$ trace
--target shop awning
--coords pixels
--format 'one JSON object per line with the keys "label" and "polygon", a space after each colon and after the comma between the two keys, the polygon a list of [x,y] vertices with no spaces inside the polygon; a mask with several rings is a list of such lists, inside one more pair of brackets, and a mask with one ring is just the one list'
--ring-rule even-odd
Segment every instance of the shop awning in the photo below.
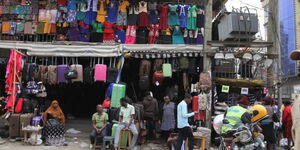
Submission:
{"label": "shop awning", "polygon": [[65,57],[117,57],[122,55],[120,47],[120,45],[110,45],[88,44],[79,44],[81,43],[76,44],[72,43],[71,45],[55,43],[32,43],[16,42],[4,41],[0,41],[0,48],[4,48],[9,49],[13,48],[18,49],[22,49],[27,50],[27,55],[32,56],[44,56]]}

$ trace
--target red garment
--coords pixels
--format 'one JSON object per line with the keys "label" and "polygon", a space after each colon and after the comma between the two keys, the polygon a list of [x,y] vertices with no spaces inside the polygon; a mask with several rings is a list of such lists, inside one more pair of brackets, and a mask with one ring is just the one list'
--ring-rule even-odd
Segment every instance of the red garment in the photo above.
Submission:
{"label": "red garment", "polygon": [[160,15],[159,26],[161,30],[163,30],[167,29],[168,25],[168,9],[169,9],[168,5],[164,4],[163,4],[159,6],[158,10],[160,11]]}
{"label": "red garment", "polygon": [[103,102],[102,107],[105,109],[109,109],[110,108],[111,100],[109,99],[105,99]]}
{"label": "red garment", "polygon": [[65,5],[63,6],[67,5],[67,0],[57,0],[57,3],[60,5]]}
{"label": "red garment", "polygon": [[80,21],[79,24],[80,28],[90,28],[90,25],[85,24],[84,21]]}
{"label": "red garment", "polygon": [[149,17],[147,13],[146,12],[142,12],[140,13],[139,14],[139,27],[148,27],[150,23],[149,22]]}
{"label": "red garment", "polygon": [[292,139],[292,135],[291,131],[292,127],[292,119],[291,106],[286,106],[283,112],[282,121],[282,123],[284,127],[284,137],[290,139]]}
{"label": "red garment", "polygon": [[157,24],[151,24],[150,27],[149,35],[148,42],[150,44],[155,44],[159,36],[159,25]]}
{"label": "red garment", "polygon": [[206,115],[206,111],[199,111],[199,98],[198,96],[194,96],[192,100],[192,111],[194,112],[198,112],[198,113],[194,115],[194,119],[197,120],[204,120]]}
{"label": "red garment", "polygon": [[103,25],[105,28],[103,32],[103,40],[114,40],[115,35],[114,34],[114,29],[113,31],[114,24],[106,21],[103,23]]}
{"label": "red garment", "polygon": [[23,106],[24,98],[20,98],[17,103],[15,109],[15,113],[21,113],[22,111]]}
{"label": "red garment", "polygon": [[135,44],[136,42],[136,32],[137,26],[132,25],[128,25],[130,26],[127,26],[126,35],[126,39],[125,44]]}

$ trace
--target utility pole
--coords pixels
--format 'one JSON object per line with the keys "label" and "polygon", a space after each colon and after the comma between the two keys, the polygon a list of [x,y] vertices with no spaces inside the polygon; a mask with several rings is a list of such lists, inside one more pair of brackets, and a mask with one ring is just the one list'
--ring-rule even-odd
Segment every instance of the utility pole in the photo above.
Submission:
{"label": "utility pole", "polygon": [[278,105],[280,109],[282,104],[281,87],[281,75],[282,77],[281,70],[281,55],[280,36],[280,31],[279,12],[279,0],[269,0],[269,9],[267,13],[268,13],[268,40],[269,42],[273,42],[273,45],[269,47],[267,53],[270,54],[277,54],[277,78],[278,80],[275,84],[274,79],[275,79],[274,74],[275,74],[274,69],[274,62],[267,70],[267,84],[270,89],[269,90],[270,95],[275,95],[275,85],[277,89],[277,95]]}

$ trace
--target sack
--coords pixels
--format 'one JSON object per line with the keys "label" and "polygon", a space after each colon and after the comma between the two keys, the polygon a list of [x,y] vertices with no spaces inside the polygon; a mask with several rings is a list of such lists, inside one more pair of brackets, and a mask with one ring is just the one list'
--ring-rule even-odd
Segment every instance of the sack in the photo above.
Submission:
{"label": "sack", "polygon": [[58,120],[59,119],[48,119],[47,122],[47,126],[56,126],[60,124]]}
{"label": "sack", "polygon": [[142,75],[144,76],[140,76],[139,82],[139,86],[141,91],[145,91],[149,90],[150,86],[149,76],[147,75]]}
{"label": "sack", "polygon": [[186,57],[181,57],[179,60],[180,65],[180,69],[183,70],[187,70],[189,66],[189,59]]}
{"label": "sack", "polygon": [[15,109],[15,113],[21,113],[22,111],[23,106],[24,98],[19,98],[19,99],[16,105]]}
{"label": "sack", "polygon": [[164,60],[162,59],[156,59],[154,60],[153,71],[162,71],[162,66],[164,62]]}
{"label": "sack", "polygon": [[38,93],[37,85],[35,81],[30,81],[27,83],[26,90],[26,94],[30,95],[34,95]]}
{"label": "sack", "polygon": [[83,70],[82,65],[77,64],[75,65],[71,65],[70,69],[71,67],[71,70],[75,70],[77,73],[77,77],[73,79],[72,78],[72,82],[83,82]]}
{"label": "sack", "polygon": [[139,75],[140,77],[148,75],[147,76],[151,75],[150,74],[151,68],[151,62],[148,60],[142,60],[140,64],[139,73]]}
{"label": "sack", "polygon": [[118,69],[114,68],[108,68],[107,71],[107,80],[105,81],[112,83],[112,82],[116,82],[118,75],[118,71],[119,73]]}
{"label": "sack", "polygon": [[155,73],[154,71],[153,79],[153,83],[158,86],[161,85],[162,85],[164,77],[162,71],[156,71]]}
{"label": "sack", "polygon": [[57,66],[53,65],[49,65],[51,66],[48,66],[48,82],[50,85],[54,85],[57,84]]}
{"label": "sack", "polygon": [[112,90],[113,90],[114,83],[110,83],[106,91],[106,98],[111,98],[112,94]]}
{"label": "sack", "polygon": [[95,69],[94,80],[97,81],[106,81],[107,75],[106,77],[107,71],[107,66],[103,64],[97,64],[95,65]]}
{"label": "sack", "polygon": [[94,80],[94,69],[91,67],[86,67],[84,70],[83,79],[84,83],[88,84],[92,84]]}
{"label": "sack", "polygon": [[163,64],[163,76],[166,77],[172,77],[172,69],[171,64]]}
{"label": "sack", "polygon": [[120,99],[125,97],[126,91],[126,85],[118,84],[114,84],[113,87],[111,101],[111,107],[117,108],[121,107],[120,100]]}
{"label": "sack", "polygon": [[66,83],[67,81],[65,77],[65,73],[68,69],[68,66],[66,65],[58,65],[57,68],[57,79],[59,83]]}

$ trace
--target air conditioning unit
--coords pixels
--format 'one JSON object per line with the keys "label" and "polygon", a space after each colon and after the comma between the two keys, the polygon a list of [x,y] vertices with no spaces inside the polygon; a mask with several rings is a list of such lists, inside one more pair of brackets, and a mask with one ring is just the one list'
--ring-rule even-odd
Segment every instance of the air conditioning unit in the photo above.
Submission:
{"label": "air conditioning unit", "polygon": [[255,40],[255,35],[258,31],[258,17],[256,14],[250,13],[242,13],[232,12],[230,13],[225,13],[220,16],[220,23],[218,24],[219,40],[222,41],[232,41],[236,40],[245,41],[251,40],[251,41]]}

